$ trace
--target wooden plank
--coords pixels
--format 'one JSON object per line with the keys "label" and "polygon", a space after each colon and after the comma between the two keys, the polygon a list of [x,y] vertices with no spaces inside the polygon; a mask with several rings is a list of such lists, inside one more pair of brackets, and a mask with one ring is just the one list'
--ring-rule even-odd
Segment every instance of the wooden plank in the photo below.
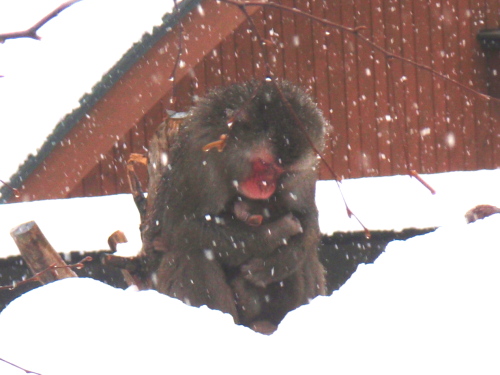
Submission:
{"label": "wooden plank", "polygon": [[234,33],[235,56],[236,60],[236,64],[237,78],[238,82],[248,81],[253,78],[253,62],[254,58],[253,57],[251,37],[251,31],[249,22],[245,21]]}
{"label": "wooden plank", "polygon": [[145,143],[146,142],[144,122],[143,120],[137,124],[132,127],[129,131],[130,147],[130,152],[135,153],[144,154],[147,150]]}
{"label": "wooden plank", "polygon": [[273,74],[278,78],[284,78],[284,52],[283,48],[284,44],[282,26],[282,12],[279,10],[274,8],[264,7],[265,33],[265,38],[271,43],[268,47],[269,55],[269,60]]}
{"label": "wooden plank", "polygon": [[[449,170],[462,170],[464,167],[464,148],[463,125],[463,119],[461,101],[462,92],[460,88],[455,84],[451,82],[445,82],[446,100],[446,113],[447,131],[444,145],[448,148],[449,158]],[[442,9],[443,20],[442,27],[444,38],[444,70],[449,78],[456,80],[460,80],[459,72],[461,72],[460,60],[458,44],[458,18],[455,0],[443,0]]]}
{"label": "wooden plank", "polygon": [[[295,26],[295,18],[293,14],[289,12],[283,11],[282,14],[282,28],[284,44],[284,78],[293,82],[297,83],[299,80],[297,66],[298,62],[298,48],[296,35],[297,33]],[[281,4],[288,7],[294,7],[294,0],[282,0]]]}
{"label": "wooden plank", "polygon": [[[392,170],[391,167],[392,157],[391,151],[392,135],[390,129],[390,114],[387,69],[386,58],[382,53],[376,52],[373,56],[374,62],[373,73],[375,81],[375,95],[376,111],[375,111],[377,130],[378,165],[379,169],[379,175],[384,176],[391,175]],[[371,0],[372,32],[373,42],[380,46],[384,46],[386,40],[384,18],[383,0]]]}
{"label": "wooden plank", "polygon": [[[406,142],[405,147],[407,155],[406,166],[409,170],[415,170],[421,173],[420,146],[420,131],[418,121],[418,110],[417,75],[416,68],[409,64],[404,64],[403,67],[404,80],[402,85],[405,95],[405,117],[402,121],[404,123]],[[401,19],[400,27],[402,32],[401,39],[401,50],[403,57],[415,61],[416,59],[416,42],[414,14],[412,3],[404,1],[400,3]]]}
{"label": "wooden plank", "polygon": [[112,149],[103,156],[100,162],[101,191],[103,195],[117,194],[117,168],[116,163],[114,159],[114,154]]}
{"label": "wooden plank", "polygon": [[[488,169],[493,167],[491,138],[490,129],[490,108],[488,103],[485,99],[477,97],[474,103],[474,113],[476,125],[475,128],[475,136],[477,167],[479,169]],[[475,81],[475,89],[483,93],[488,93],[487,80],[487,68],[484,60],[486,56],[476,41],[474,48],[474,53],[472,57],[473,61]],[[472,34],[476,36],[479,30],[486,28],[486,5],[490,5],[483,0],[470,0],[471,24]]]}
{"label": "wooden plank", "polygon": [[[358,41],[357,46],[358,61],[357,68],[359,91],[358,97],[360,129],[359,135],[360,139],[362,163],[362,176],[375,176],[379,174],[379,158],[377,129],[377,125],[375,121],[375,104],[376,98],[375,89],[373,52],[370,46]],[[371,40],[373,31],[371,9],[371,0],[357,0],[355,3],[355,10],[357,14],[355,27],[362,26],[366,28],[358,32]]]}
{"label": "wooden plank", "polygon": [[492,168],[500,168],[500,104],[491,102],[490,106],[491,130],[493,154],[492,157]]}
{"label": "wooden plank", "polygon": [[83,182],[81,179],[78,184],[69,192],[65,198],[69,198],[82,197],[84,196],[83,189]]}
{"label": "wooden plank", "polygon": [[[347,117],[347,135],[348,161],[348,172],[345,174],[351,178],[358,178],[363,176],[363,159],[361,153],[359,99],[359,90],[357,62],[358,62],[357,49],[358,42],[355,36],[351,33],[344,33],[343,38],[343,47],[344,57],[346,101]],[[346,2],[342,4],[342,24],[352,28],[356,26],[355,21],[356,14],[354,4],[350,2]]]}
{"label": "wooden plank", "polygon": [[[471,26],[471,14],[468,2],[457,1],[458,23],[458,44],[461,68],[460,74],[462,83],[474,89],[475,80],[474,73],[475,68],[473,59],[474,51],[473,47],[477,42]],[[473,107],[477,97],[462,90],[460,101],[463,113],[463,140],[464,170],[473,170],[477,169],[475,134],[475,117]]]}
{"label": "wooden plank", "polygon": [[[329,119],[332,126],[332,133],[326,145],[332,150],[333,168],[339,179],[350,178],[349,165],[348,132],[348,126],[346,86],[344,51],[344,44],[345,32],[335,28],[329,27],[325,36],[325,41],[327,49],[328,72],[330,87],[328,91],[329,99]],[[342,6],[340,2],[324,2],[325,6],[324,13],[326,18],[341,25],[342,23]],[[321,175],[327,178],[334,178],[323,166]]]}
{"label": "wooden plank", "polygon": [[[299,54],[297,61],[297,67],[298,83],[310,93],[314,96],[316,96],[315,87],[314,83],[316,74],[314,67],[314,44],[312,25],[310,18],[298,14],[295,18],[295,23],[296,35],[294,36],[293,43]],[[308,14],[311,14],[310,5],[310,1],[306,0],[295,0],[295,8],[296,8]]]}
{"label": "wooden plank", "polygon": [[192,105],[192,81],[193,79],[190,73],[182,78],[175,87],[175,111],[185,111],[189,110]]}
{"label": "wooden plank", "polygon": [[[144,116],[143,120],[143,124],[145,133],[146,142],[146,146],[149,150],[149,143],[151,139],[154,135],[159,124],[162,122],[166,115],[163,108],[163,102],[169,99],[164,98],[163,101],[160,101]],[[167,95],[170,97],[170,94]]]}
{"label": "wooden plank", "polygon": [[196,101],[196,100],[201,97],[205,95],[207,89],[206,88],[204,72],[204,62],[202,61],[195,66],[193,70],[194,74],[193,89],[193,97],[192,99],[194,105]]}
{"label": "wooden plank", "polygon": [[[417,69],[418,93],[418,134],[420,146],[420,172],[425,173],[433,173],[437,172],[435,118],[434,103],[433,77],[432,73],[421,69]],[[426,0],[414,0],[413,5],[415,32],[418,37],[418,41],[415,45],[415,62],[428,66],[432,66],[431,45],[433,39],[429,25],[430,15],[429,2]]]}
{"label": "wooden plank", "polygon": [[484,0],[486,5],[485,10],[485,25],[487,29],[495,29],[500,27],[500,2],[497,0]]}
{"label": "wooden plank", "polygon": [[[318,22],[312,22],[312,37],[314,45],[314,58],[315,78],[314,82],[315,92],[315,98],[319,108],[323,113],[325,118],[329,120],[330,114],[330,102],[329,94],[330,90],[334,90],[334,86],[330,82],[327,46],[327,35],[326,37],[327,28]],[[332,133],[330,133],[326,143],[324,152],[322,156],[331,168],[334,169],[333,146],[331,141]],[[325,18],[324,10],[326,10],[322,2],[316,1],[311,2],[311,14],[317,17]],[[321,163],[320,168],[320,176],[331,180],[332,176],[326,166]]]}
{"label": "wooden plank", "polygon": [[224,85],[228,85],[236,82],[237,80],[236,64],[234,39],[233,34],[229,34],[222,42],[220,46],[221,55],[222,59],[222,80]]}
{"label": "wooden plank", "polygon": [[[391,110],[390,131],[392,136],[391,147],[391,154],[392,174],[406,174],[407,172],[405,153],[404,137],[406,137],[405,120],[405,105],[404,78],[403,80],[404,72],[403,63],[395,59],[386,59],[388,66],[388,81],[389,103]],[[400,21],[401,23],[401,14],[398,0],[390,0],[385,3],[384,9],[386,36],[386,48],[389,52],[400,55],[402,54],[402,43]]]}
{"label": "wooden plank", "polygon": [[130,193],[130,189],[128,179],[128,174],[126,166],[130,153],[127,148],[126,141],[122,138],[117,140],[113,149],[116,166],[117,176],[117,194]]}
{"label": "wooden plank", "polygon": [[92,169],[88,174],[88,175],[83,178],[83,186],[84,196],[89,197],[99,196],[103,195],[101,184],[102,179],[101,174],[100,164],[98,163]]}
{"label": "wooden plank", "polygon": [[259,34],[262,38],[265,34],[264,19],[264,13],[262,7],[258,11],[253,14],[252,19],[254,22],[255,27],[257,31],[252,31],[250,40],[251,39],[253,62],[253,75],[255,79],[261,80],[266,77],[267,71],[265,65],[264,49],[262,47],[259,40],[258,36]]}
{"label": "wooden plank", "polygon": [[[447,134],[446,115],[446,99],[445,84],[441,78],[434,76],[433,79],[434,105],[434,114],[435,124],[434,131],[436,138],[436,172],[444,172],[449,170],[448,150],[445,144]],[[443,57],[444,51],[444,44],[443,40],[441,3],[438,1],[430,4],[430,27],[432,39],[431,47],[432,61],[431,67],[438,72],[443,73],[445,72]]]}
{"label": "wooden plank", "polygon": [[220,46],[215,47],[205,58],[205,81],[207,85],[208,90],[218,87],[222,85],[222,76],[221,65]]}

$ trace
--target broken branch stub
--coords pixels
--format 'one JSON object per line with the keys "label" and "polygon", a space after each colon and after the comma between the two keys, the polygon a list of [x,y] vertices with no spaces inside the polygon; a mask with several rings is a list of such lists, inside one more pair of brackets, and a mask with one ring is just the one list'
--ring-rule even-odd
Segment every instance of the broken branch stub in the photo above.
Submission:
{"label": "broken branch stub", "polygon": [[[38,278],[42,284],[46,284],[56,280],[72,277],[78,277],[75,272],[70,269],[50,244],[43,234],[38,226],[33,220],[13,228],[10,233],[17,245],[23,258],[34,275],[39,273]],[[45,272],[41,271],[48,270]]]}

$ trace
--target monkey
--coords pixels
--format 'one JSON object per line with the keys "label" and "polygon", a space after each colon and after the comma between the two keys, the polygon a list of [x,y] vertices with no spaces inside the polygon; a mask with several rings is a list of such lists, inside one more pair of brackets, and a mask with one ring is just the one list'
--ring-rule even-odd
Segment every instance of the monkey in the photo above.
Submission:
{"label": "monkey", "polygon": [[[484,218],[500,212],[500,208],[490,205],[479,205],[475,207],[466,212],[465,217],[467,224],[472,223],[480,219],[484,219]],[[243,216],[243,213],[239,214]]]}
{"label": "monkey", "polygon": [[[269,334],[275,331],[277,326],[268,320],[256,318],[272,315],[277,315],[277,306],[282,307],[287,306],[283,301],[279,304],[269,304],[271,297],[274,301],[282,295],[294,295],[284,291],[282,282],[278,288],[268,287],[268,284],[275,284],[284,276],[277,267],[281,266],[282,272],[288,267],[292,267],[297,261],[296,255],[292,251],[284,252],[278,251],[265,258],[252,258],[250,265],[243,265],[238,273],[230,279],[230,284],[235,294],[235,300],[239,316],[244,325],[250,324],[251,328],[261,333]],[[270,201],[248,201],[240,196],[234,205],[234,217],[251,226],[257,226],[271,221],[280,216],[280,207],[276,207],[276,202]],[[274,280],[260,280],[256,278],[252,281],[255,273],[260,270],[266,272],[266,262],[272,267],[267,273],[270,277],[274,275]],[[298,220],[296,229],[297,233],[302,233],[302,228]],[[322,266],[314,272],[320,275],[324,272]],[[324,286],[321,286],[321,294],[324,294]],[[293,308],[288,304],[289,308],[285,312]],[[292,221],[289,225],[293,225]]]}
{"label": "monkey", "polygon": [[[264,206],[257,208],[256,210],[254,206],[253,210],[248,202],[244,202],[241,198],[235,202],[233,209],[234,214],[237,219],[242,221],[252,226],[257,226],[261,225],[263,220],[270,217],[270,213],[268,208]],[[254,210],[254,213],[250,212]]]}
{"label": "monkey", "polygon": [[[258,330],[273,331],[288,312],[325,293],[324,269],[319,261],[317,251],[320,236],[315,196],[318,161],[316,151],[322,151],[327,124],[320,110],[303,90],[287,81],[265,80],[232,85],[212,91],[193,108],[185,121],[169,154],[169,163],[159,183],[155,198],[155,210],[149,223],[152,235],[146,246],[151,246],[158,259],[156,268],[150,275],[151,285],[160,292],[179,299],[192,306],[204,305],[231,314],[235,322]],[[218,139],[225,139],[221,148],[206,148]]]}

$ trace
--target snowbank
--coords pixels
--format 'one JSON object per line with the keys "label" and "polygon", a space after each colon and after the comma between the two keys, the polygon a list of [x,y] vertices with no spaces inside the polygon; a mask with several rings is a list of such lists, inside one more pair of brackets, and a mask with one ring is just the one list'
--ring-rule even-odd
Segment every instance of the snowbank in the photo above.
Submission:
{"label": "snowbank", "polygon": [[[500,169],[465,172],[456,172],[422,175],[425,181],[431,185],[436,191],[435,196],[415,179],[408,176],[395,176],[344,180],[341,185],[342,190],[350,208],[370,230],[394,230],[398,231],[407,228],[426,228],[463,223],[465,212],[479,204],[488,204],[500,207]],[[356,220],[347,218],[345,207],[336,186],[330,181],[319,181],[317,187],[317,203],[320,214],[320,226],[323,233],[328,234],[338,231],[358,231],[362,229]]]}
{"label": "snowbank", "polygon": [[[488,374],[499,373],[500,328],[498,296],[500,292],[500,247],[497,236],[500,225],[500,214],[468,225],[464,223],[446,225],[432,233],[407,240],[390,243],[386,251],[374,264],[361,266],[346,284],[330,297],[321,297],[289,314],[274,335],[266,337],[234,324],[229,316],[206,308],[191,308],[178,301],[152,291],[139,292],[118,290],[90,279],[66,279],[34,290],[15,300],[0,315],[0,357],[43,375],[92,374],[192,374],[207,373],[230,374],[329,373],[354,374],[382,373],[387,374]],[[20,375],[24,372],[0,362],[0,374]]]}
{"label": "snowbank", "polygon": [[[433,195],[417,181],[407,176],[380,177],[345,180],[341,185],[349,206],[370,230],[401,230],[407,228],[425,228],[464,223],[464,213],[478,204],[488,204],[500,207],[500,170],[485,170],[472,172],[461,172],[427,175],[423,175],[424,179],[433,186],[437,193]],[[0,257],[20,254],[9,233],[12,228],[26,221],[35,220],[54,248],[60,252],[108,249],[107,240],[110,234],[117,230],[123,230],[130,243],[119,247],[120,255],[133,255],[141,246],[139,227],[140,219],[132,197],[126,194],[112,196],[88,198],[80,198],[0,205]],[[363,230],[356,220],[348,218],[344,205],[334,181],[320,181],[317,185],[317,195],[316,199],[320,214],[320,226],[323,233],[328,234],[341,231],[358,231]]]}

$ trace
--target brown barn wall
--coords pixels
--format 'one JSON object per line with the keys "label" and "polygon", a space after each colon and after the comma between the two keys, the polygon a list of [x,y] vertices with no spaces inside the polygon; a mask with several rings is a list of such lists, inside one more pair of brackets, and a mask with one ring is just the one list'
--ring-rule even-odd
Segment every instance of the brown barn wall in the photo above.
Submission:
{"label": "brown barn wall", "polygon": [[[270,64],[273,75],[301,84],[314,96],[333,128],[324,156],[339,178],[405,174],[411,168],[421,173],[500,168],[500,103],[488,100],[434,75],[428,71],[386,56],[363,42],[353,34],[283,10],[266,8],[252,16],[259,32],[272,43]],[[334,0],[327,1],[283,0],[278,2],[339,24],[359,29],[358,33],[388,51],[427,66],[452,78],[473,89],[483,93],[500,91],[488,87],[488,60],[475,39],[480,29],[500,27],[500,8],[498,0],[445,0],[439,1],[417,0]],[[175,103],[171,93],[164,98],[102,158],[100,162],[69,195],[74,196],[104,195],[129,191],[124,163],[131,152],[145,153],[150,137],[168,109],[186,111],[196,99],[213,87],[265,76],[265,67],[262,51],[249,23],[244,23],[202,60],[176,86]],[[322,179],[333,178],[324,165],[321,170]]]}

